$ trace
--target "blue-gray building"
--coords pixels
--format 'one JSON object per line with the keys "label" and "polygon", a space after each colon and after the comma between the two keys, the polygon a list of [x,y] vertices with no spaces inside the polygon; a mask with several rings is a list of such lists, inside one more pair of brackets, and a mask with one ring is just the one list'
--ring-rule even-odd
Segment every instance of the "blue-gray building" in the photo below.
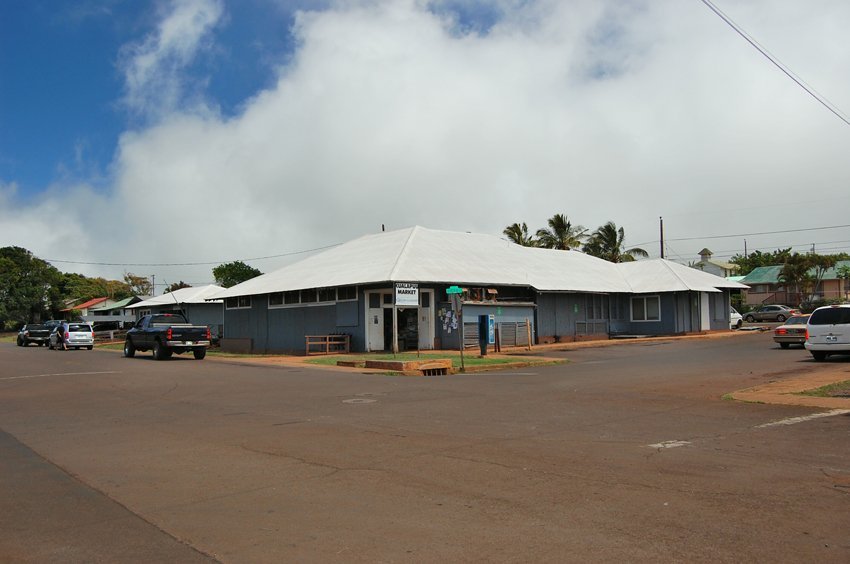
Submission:
{"label": "blue-gray building", "polygon": [[[441,231],[415,227],[389,232],[367,235],[213,295],[224,302],[223,348],[257,352],[304,352],[306,336],[348,334],[353,351],[429,349],[458,349],[462,334],[467,346],[476,346],[480,316],[490,319],[503,345],[577,340],[624,335],[669,335],[729,329],[729,289],[745,287],[707,273],[661,259],[615,264],[579,252],[523,247],[490,235]],[[459,291],[463,324],[447,290]]]}

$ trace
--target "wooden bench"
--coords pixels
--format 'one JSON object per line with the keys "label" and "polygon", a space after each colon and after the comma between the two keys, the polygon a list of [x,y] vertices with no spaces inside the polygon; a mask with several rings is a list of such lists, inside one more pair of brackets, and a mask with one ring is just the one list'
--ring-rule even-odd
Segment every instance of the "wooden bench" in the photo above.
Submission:
{"label": "wooden bench", "polygon": [[315,355],[324,355],[336,353],[348,353],[350,349],[350,335],[346,334],[337,334],[333,335],[309,335],[305,336],[306,352],[306,356]]}

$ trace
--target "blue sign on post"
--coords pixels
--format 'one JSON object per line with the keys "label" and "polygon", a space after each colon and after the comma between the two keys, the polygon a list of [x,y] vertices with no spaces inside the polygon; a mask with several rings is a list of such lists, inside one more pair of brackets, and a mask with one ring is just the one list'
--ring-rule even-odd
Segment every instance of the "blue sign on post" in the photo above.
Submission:
{"label": "blue sign on post", "polygon": [[488,317],[488,344],[495,344],[496,341],[495,336],[495,317],[492,313]]}

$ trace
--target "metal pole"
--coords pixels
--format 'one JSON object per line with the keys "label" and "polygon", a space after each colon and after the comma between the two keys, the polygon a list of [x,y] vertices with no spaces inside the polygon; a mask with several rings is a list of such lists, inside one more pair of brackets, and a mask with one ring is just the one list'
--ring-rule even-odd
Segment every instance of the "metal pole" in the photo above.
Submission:
{"label": "metal pole", "polygon": [[659,216],[660,236],[660,258],[665,259],[664,250],[664,236],[663,217]]}
{"label": "metal pole", "polygon": [[462,307],[462,302],[458,311],[460,330],[460,350],[461,368],[461,372],[465,372],[464,350],[465,346],[465,334],[464,329]]}

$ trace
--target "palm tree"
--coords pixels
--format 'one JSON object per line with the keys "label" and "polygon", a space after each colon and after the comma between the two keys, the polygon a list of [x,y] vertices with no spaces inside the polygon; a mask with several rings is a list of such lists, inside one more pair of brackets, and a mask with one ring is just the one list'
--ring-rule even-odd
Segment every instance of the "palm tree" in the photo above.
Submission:
{"label": "palm tree", "polygon": [[[795,253],[787,258],[778,276],[778,280],[785,285],[786,291],[793,289],[795,297],[794,302],[799,304],[802,300],[802,295],[811,281],[809,274],[810,263],[806,256]],[[791,296],[787,296],[787,301],[792,301]]]}
{"label": "palm tree", "polygon": [[529,234],[527,226],[525,222],[521,223],[515,223],[508,226],[503,230],[503,234],[512,242],[519,245],[528,247],[537,246],[536,240],[531,236]]}
{"label": "palm tree", "polygon": [[624,249],[624,242],[625,238],[623,226],[618,228],[614,222],[610,221],[604,225],[599,227],[591,236],[588,242],[584,247],[584,252],[593,256],[615,263],[636,261],[636,257],[648,257],[647,251],[641,248]]}
{"label": "palm tree", "polygon": [[573,226],[565,214],[556,214],[547,221],[548,228],[539,229],[536,233],[538,241],[538,246],[551,249],[568,250],[575,249],[581,246],[582,241],[587,238],[587,229],[580,225]]}

